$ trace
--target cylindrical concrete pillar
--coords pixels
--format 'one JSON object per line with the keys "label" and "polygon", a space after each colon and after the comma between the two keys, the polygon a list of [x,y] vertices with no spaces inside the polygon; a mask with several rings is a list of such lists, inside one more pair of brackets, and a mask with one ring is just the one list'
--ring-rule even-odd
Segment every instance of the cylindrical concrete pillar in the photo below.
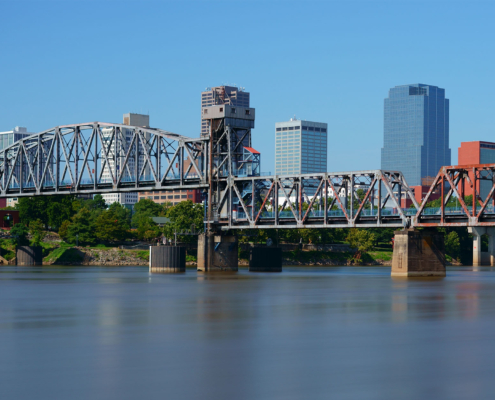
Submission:
{"label": "cylindrical concrete pillar", "polygon": [[153,273],[172,273],[185,272],[186,268],[186,248],[179,246],[150,246],[149,270]]}
{"label": "cylindrical concrete pillar", "polygon": [[281,248],[275,247],[255,247],[250,249],[249,268],[249,272],[282,272],[282,253]]}
{"label": "cylindrical concrete pillar", "polygon": [[19,246],[17,249],[17,266],[29,266],[42,265],[42,246]]}

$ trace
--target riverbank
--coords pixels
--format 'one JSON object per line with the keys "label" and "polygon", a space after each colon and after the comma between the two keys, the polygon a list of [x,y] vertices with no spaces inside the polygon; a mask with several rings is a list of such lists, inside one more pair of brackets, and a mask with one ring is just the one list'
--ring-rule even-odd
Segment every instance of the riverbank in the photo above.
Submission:
{"label": "riverbank", "polygon": [[[85,247],[67,247],[56,247],[43,259],[43,265],[88,265],[127,266],[148,265],[149,255],[149,250],[134,250],[113,248]],[[311,251],[304,251],[296,250],[283,253],[283,265],[313,266],[317,265],[321,266],[328,265],[363,265],[368,266],[391,265],[392,252],[373,252],[363,255],[361,260],[355,260],[355,254],[351,252]],[[238,265],[245,266],[249,264],[248,258],[249,252],[241,252]],[[187,255],[187,265],[193,266],[196,265],[196,257],[192,255]]]}

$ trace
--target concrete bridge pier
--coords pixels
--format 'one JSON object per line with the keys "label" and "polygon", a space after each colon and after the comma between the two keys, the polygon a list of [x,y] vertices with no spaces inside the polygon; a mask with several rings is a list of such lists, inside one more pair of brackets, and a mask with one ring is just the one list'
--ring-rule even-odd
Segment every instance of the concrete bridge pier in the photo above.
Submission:
{"label": "concrete bridge pier", "polygon": [[186,270],[186,248],[179,246],[150,246],[149,269],[150,273],[184,273]]}
{"label": "concrete bridge pier", "polygon": [[249,268],[249,272],[282,272],[282,249],[278,247],[255,247],[250,249]]}
{"label": "concrete bridge pier", "polygon": [[219,272],[221,271],[238,272],[238,240],[237,236],[225,236],[218,233],[205,233],[198,236],[198,243],[197,270],[207,272]]}
{"label": "concrete bridge pier", "polygon": [[396,277],[411,277],[446,276],[444,238],[443,233],[425,231],[419,231],[412,229],[408,229],[395,232],[394,246],[392,263],[391,276]]}
{"label": "concrete bridge pier", "polygon": [[[473,266],[477,266],[486,265],[495,266],[495,228],[487,227],[468,227],[468,231],[473,235]],[[481,248],[481,238],[484,234],[488,235],[489,242],[488,245],[488,254],[482,253]]]}

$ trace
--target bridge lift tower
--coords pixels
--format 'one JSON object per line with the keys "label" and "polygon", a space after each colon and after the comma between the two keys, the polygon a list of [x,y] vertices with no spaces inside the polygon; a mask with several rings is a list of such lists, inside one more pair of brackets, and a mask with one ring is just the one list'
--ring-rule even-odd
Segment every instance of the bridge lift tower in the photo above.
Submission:
{"label": "bridge lift tower", "polygon": [[[251,149],[251,130],[254,126],[255,118],[255,109],[230,105],[217,105],[203,108],[203,119],[208,121],[210,139],[208,145],[206,157],[207,172],[209,185],[206,198],[206,208],[205,233],[199,237],[198,250],[198,270],[209,271],[238,271],[238,242],[236,236],[229,235],[222,231],[220,223],[220,216],[228,216],[230,224],[235,206],[233,199],[237,196],[242,197],[233,181],[233,177],[259,175],[259,157],[257,161],[258,165],[253,165],[253,160],[245,149]],[[252,207],[255,200],[252,195],[248,201]]]}

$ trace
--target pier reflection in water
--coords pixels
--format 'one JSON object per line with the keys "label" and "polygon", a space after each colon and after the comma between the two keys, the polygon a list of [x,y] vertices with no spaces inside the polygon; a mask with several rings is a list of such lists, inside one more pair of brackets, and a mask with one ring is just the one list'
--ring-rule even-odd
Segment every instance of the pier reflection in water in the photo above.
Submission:
{"label": "pier reflection in water", "polygon": [[136,399],[141,398],[194,399],[348,399],[490,398],[493,392],[495,311],[495,270],[491,268],[449,268],[447,277],[442,279],[390,279],[390,268],[352,267],[285,268],[282,274],[248,273],[245,268],[234,274],[204,274],[191,269],[180,275],[150,275],[146,268],[49,267],[37,268],[2,267],[0,273],[0,399]]}

